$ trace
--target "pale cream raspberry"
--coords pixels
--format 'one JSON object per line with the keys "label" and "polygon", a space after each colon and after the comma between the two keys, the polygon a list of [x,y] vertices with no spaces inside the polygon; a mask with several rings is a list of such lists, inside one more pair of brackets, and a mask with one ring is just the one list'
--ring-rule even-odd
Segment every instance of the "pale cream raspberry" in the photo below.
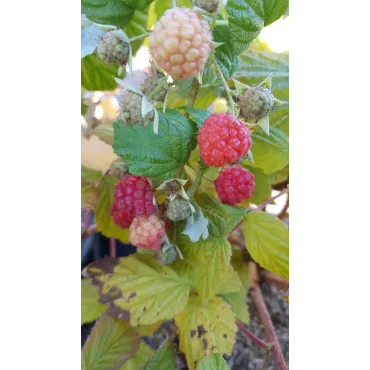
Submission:
{"label": "pale cream raspberry", "polygon": [[130,227],[129,232],[129,237],[130,243],[139,248],[154,250],[159,250],[164,242],[165,229],[160,219],[154,214],[150,215],[151,216],[142,215],[135,217]]}
{"label": "pale cream raspberry", "polygon": [[167,10],[156,24],[150,36],[149,42],[151,55],[159,67],[164,70],[174,78],[194,78],[199,72],[203,70],[208,58],[211,48],[211,42],[212,38],[208,23],[205,19],[201,19],[194,11],[186,8],[173,8]]}

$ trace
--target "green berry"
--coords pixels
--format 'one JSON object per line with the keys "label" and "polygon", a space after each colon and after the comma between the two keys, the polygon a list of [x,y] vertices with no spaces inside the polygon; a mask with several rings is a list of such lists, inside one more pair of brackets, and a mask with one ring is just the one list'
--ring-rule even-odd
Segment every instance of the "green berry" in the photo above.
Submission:
{"label": "green berry", "polygon": [[125,125],[146,125],[148,121],[154,118],[154,113],[152,112],[148,113],[143,119],[141,111],[142,101],[142,97],[141,95],[130,90],[123,90],[120,95],[118,99],[119,103],[120,119],[122,120]]}
{"label": "green berry", "polygon": [[104,63],[109,64],[118,64],[122,66],[126,65],[129,58],[129,54],[130,50],[129,44],[114,36],[108,31],[101,37],[98,43],[97,50],[97,55]]}
{"label": "green berry", "polygon": [[167,94],[168,88],[167,78],[161,73],[157,73],[153,75],[146,78],[142,84],[141,89],[142,93],[146,96],[149,101],[154,102],[164,102],[166,94]]}
{"label": "green berry", "polygon": [[219,5],[220,0],[193,0],[193,5],[198,7],[210,13],[215,12],[217,9]]}
{"label": "green berry", "polygon": [[247,90],[240,99],[239,103],[243,116],[248,120],[256,122],[262,118],[268,115],[274,106],[274,97],[271,91],[266,87],[262,86],[258,86]]}
{"label": "green berry", "polygon": [[169,219],[176,222],[179,221],[187,219],[191,214],[192,212],[188,202],[185,199],[181,198],[175,198],[171,203],[170,201],[167,211],[167,215]]}
{"label": "green berry", "polygon": [[171,247],[166,250],[166,251],[162,253],[161,258],[161,264],[167,265],[172,263],[178,258],[178,254],[177,250],[175,246],[171,245]]}

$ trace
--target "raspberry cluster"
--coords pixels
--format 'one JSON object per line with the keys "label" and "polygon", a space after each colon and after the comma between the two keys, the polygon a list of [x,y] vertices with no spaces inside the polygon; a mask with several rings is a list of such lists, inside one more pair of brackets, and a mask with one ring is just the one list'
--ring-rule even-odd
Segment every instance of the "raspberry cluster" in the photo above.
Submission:
{"label": "raspberry cluster", "polygon": [[223,169],[219,174],[215,181],[216,190],[222,202],[228,204],[233,205],[237,204],[246,199],[249,199],[253,193],[255,184],[254,179],[254,175],[247,170],[238,165]]}
{"label": "raspberry cluster", "polygon": [[131,174],[127,174],[118,182],[115,188],[114,197],[115,198],[111,209],[111,214],[115,223],[119,226],[125,228],[129,227],[135,216],[144,215],[152,215],[155,211],[155,207],[153,203],[153,192],[147,178],[133,175]]}
{"label": "raspberry cluster", "polygon": [[211,44],[212,37],[208,23],[193,11],[186,8],[173,8],[167,10],[157,23],[150,35],[149,44],[151,54],[158,66],[168,73],[174,78],[194,78],[199,72],[203,70],[208,58],[211,48]]}
{"label": "raspberry cluster", "polygon": [[221,167],[226,164],[235,162],[246,155],[251,147],[252,141],[250,135],[249,130],[242,121],[235,119],[232,115],[224,113],[213,113],[205,120],[199,131],[198,138],[198,143],[200,150],[200,154],[202,159],[207,166]]}

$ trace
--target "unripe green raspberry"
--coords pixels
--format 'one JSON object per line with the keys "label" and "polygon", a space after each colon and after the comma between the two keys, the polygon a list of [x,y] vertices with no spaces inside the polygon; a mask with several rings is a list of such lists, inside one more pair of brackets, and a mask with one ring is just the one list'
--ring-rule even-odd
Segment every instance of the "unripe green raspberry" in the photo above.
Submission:
{"label": "unripe green raspberry", "polygon": [[257,86],[246,91],[240,99],[239,103],[243,116],[248,120],[256,122],[262,118],[268,115],[274,106],[274,97],[271,91],[267,87],[261,86]]}
{"label": "unripe green raspberry", "polygon": [[120,119],[122,120],[125,125],[146,125],[148,121],[154,118],[154,113],[152,112],[148,113],[143,119],[141,111],[142,101],[142,97],[141,95],[130,90],[123,90],[120,95],[118,99],[119,103]]}
{"label": "unripe green raspberry", "polygon": [[129,50],[130,52],[129,44],[114,36],[108,31],[100,38],[98,43],[97,50],[98,57],[106,64],[118,64],[122,66],[126,66],[129,56]]}
{"label": "unripe green raspberry", "polygon": [[177,197],[179,198],[175,198],[171,203],[170,201],[167,211],[167,215],[169,219],[176,222],[177,221],[185,220],[186,219],[190,216],[192,212],[188,202],[185,199]]}
{"label": "unripe green raspberry", "polygon": [[114,176],[120,179],[126,174],[128,173],[129,169],[128,167],[121,158],[119,158],[117,159],[111,163],[110,168],[110,173]]}
{"label": "unripe green raspberry", "polygon": [[178,257],[178,253],[176,247],[172,245],[172,246],[162,253],[160,258],[161,264],[163,264],[165,265],[173,263]]}
{"label": "unripe green raspberry", "polygon": [[157,73],[153,75],[146,78],[141,86],[142,93],[146,96],[149,101],[154,102],[164,102],[166,94],[167,94],[168,88],[167,78],[161,73]]}
{"label": "unripe green raspberry", "polygon": [[193,5],[198,7],[210,13],[215,12],[220,2],[220,0],[193,0]]}

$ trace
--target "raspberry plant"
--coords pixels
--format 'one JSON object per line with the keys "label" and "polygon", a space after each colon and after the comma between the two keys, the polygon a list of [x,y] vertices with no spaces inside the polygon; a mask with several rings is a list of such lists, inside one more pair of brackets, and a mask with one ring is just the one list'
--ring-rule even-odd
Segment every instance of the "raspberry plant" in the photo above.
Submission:
{"label": "raspberry plant", "polygon": [[[176,369],[176,357],[183,358],[189,370],[229,369],[224,357],[232,354],[237,327],[267,351],[271,351],[277,369],[287,369],[259,288],[259,279],[269,275],[270,282],[287,281],[289,277],[288,228],[283,221],[287,207],[277,216],[266,212],[266,206],[289,189],[288,56],[257,47],[259,31],[284,15],[288,7],[288,0],[221,0],[217,1],[159,0],[121,1],[82,0],[82,86],[84,91],[102,91],[116,89],[118,81],[126,87],[117,94],[119,110],[117,122],[92,128],[95,134],[111,146],[118,157],[104,173],[83,167],[81,184],[82,208],[95,214],[95,225],[83,230],[83,237],[96,230],[108,237],[136,245],[137,253],[117,259],[114,255],[91,263],[83,272],[82,288],[82,323],[98,320],[82,350],[82,368],[95,370],[128,369]],[[143,43],[149,47],[152,71],[137,89],[125,83],[124,74],[132,73],[132,58]],[[177,330],[155,353],[141,338],[150,335],[167,320],[173,320]],[[266,330],[265,340],[256,337],[248,330],[249,316],[246,297],[249,288]],[[272,197],[272,189],[279,189],[280,193]]]}

